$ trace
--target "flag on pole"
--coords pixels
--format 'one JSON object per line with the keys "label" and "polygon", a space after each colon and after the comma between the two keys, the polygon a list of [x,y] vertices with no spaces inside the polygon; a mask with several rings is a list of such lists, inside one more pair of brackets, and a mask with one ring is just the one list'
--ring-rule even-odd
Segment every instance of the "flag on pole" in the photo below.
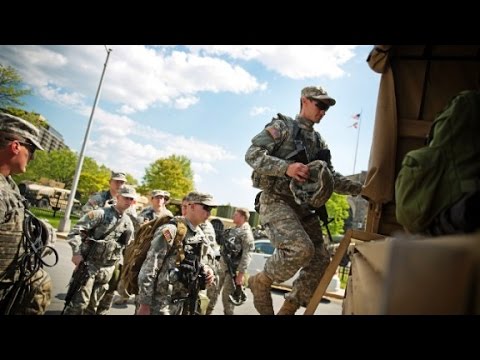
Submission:
{"label": "flag on pole", "polygon": [[357,129],[359,124],[360,119],[360,115],[362,114],[358,113],[352,116],[352,118],[356,121],[350,126],[348,127],[352,127],[356,129]]}

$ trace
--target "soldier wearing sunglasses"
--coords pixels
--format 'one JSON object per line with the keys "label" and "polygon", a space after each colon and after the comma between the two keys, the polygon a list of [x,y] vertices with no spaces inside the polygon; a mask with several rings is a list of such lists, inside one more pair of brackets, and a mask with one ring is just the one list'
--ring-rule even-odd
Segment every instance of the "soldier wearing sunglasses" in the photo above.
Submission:
{"label": "soldier wearing sunglasses", "polygon": [[[310,205],[311,199],[304,203],[294,196],[291,184],[304,185],[320,180],[311,178],[308,164],[316,160],[323,160],[330,177],[334,183],[334,191],[340,194],[358,195],[362,189],[362,184],[345,178],[334,170],[326,142],[314,128],[325,116],[330,107],[335,105],[336,101],[321,87],[309,86],[301,90],[300,112],[295,119],[279,114],[258,134],[252,139],[252,143],[245,155],[246,162],[254,169],[252,176],[253,186],[262,190],[259,200],[260,219],[271,242],[277,251],[267,260],[263,271],[249,278],[249,285],[254,297],[254,306],[261,315],[274,315],[270,287],[273,282],[281,283],[292,277],[301,268],[300,274],[278,314],[285,315],[293,315],[299,307],[307,305],[322,276],[330,261],[330,257],[326,249],[318,216]],[[326,202],[329,196],[324,196]]]}

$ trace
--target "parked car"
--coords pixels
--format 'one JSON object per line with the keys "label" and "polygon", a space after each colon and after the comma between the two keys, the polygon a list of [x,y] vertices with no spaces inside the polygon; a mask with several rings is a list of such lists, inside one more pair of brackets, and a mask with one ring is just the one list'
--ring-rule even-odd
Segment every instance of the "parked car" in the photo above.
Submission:
{"label": "parked car", "polygon": [[[267,259],[274,253],[275,249],[268,238],[254,240],[255,248],[253,252],[251,252],[252,259],[250,263],[247,271],[249,276],[253,276],[264,269],[264,265]],[[299,273],[298,271],[293,277],[281,283],[274,283],[272,287],[285,290],[291,290],[293,285],[293,281],[298,277]],[[340,280],[337,274],[335,274],[332,279],[327,289],[327,292],[336,292],[340,291]]]}

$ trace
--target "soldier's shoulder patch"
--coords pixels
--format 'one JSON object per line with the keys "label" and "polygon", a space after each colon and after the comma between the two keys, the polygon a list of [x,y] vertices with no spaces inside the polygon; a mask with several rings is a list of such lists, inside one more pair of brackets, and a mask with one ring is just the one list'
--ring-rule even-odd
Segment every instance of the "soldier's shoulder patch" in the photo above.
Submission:
{"label": "soldier's shoulder patch", "polygon": [[162,233],[163,237],[168,241],[166,242],[170,242],[172,239],[173,238],[171,233],[169,229],[167,228],[166,228],[162,230]]}
{"label": "soldier's shoulder patch", "polygon": [[90,220],[94,219],[95,216],[95,212],[92,210],[88,212],[87,215]]}
{"label": "soldier's shoulder patch", "polygon": [[281,136],[280,130],[275,126],[271,125],[272,126],[267,126],[265,129],[270,135],[274,140],[276,140],[280,138]]}

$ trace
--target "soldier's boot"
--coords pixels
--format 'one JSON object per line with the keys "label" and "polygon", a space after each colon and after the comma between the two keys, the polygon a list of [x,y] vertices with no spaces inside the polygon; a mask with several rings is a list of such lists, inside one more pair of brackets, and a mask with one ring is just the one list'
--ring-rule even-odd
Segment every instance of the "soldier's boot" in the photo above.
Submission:
{"label": "soldier's boot", "polygon": [[114,298],[113,304],[118,305],[124,305],[128,303],[129,299],[129,297],[124,297],[119,295],[119,296]]}
{"label": "soldier's boot", "polygon": [[268,277],[265,272],[262,271],[256,275],[249,277],[248,281],[248,285],[253,295],[253,299],[254,305],[256,309],[260,315],[274,315],[273,305],[272,301],[271,292],[271,287],[273,280]]}
{"label": "soldier's boot", "polygon": [[277,315],[295,315],[296,311],[298,310],[299,306],[293,302],[287,299],[284,302]]}

